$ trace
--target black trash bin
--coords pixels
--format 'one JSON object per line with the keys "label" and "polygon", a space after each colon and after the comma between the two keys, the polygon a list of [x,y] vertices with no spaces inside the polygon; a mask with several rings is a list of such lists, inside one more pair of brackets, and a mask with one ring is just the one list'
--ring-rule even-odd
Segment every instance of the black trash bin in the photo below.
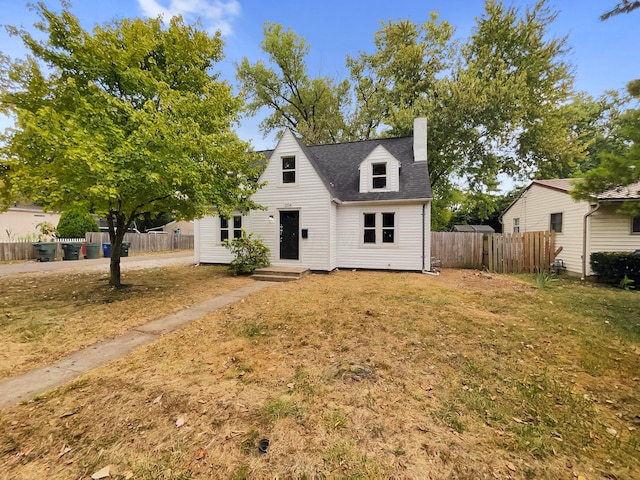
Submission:
{"label": "black trash bin", "polygon": [[76,242],[62,244],[63,256],[63,260],[79,260],[79,256],[82,245],[82,243]]}
{"label": "black trash bin", "polygon": [[121,245],[121,257],[128,257],[129,249],[131,245],[131,243],[129,242],[123,241]]}
{"label": "black trash bin", "polygon": [[47,262],[55,260],[56,246],[56,242],[41,242],[37,243],[32,244],[36,249],[38,253],[40,262]]}

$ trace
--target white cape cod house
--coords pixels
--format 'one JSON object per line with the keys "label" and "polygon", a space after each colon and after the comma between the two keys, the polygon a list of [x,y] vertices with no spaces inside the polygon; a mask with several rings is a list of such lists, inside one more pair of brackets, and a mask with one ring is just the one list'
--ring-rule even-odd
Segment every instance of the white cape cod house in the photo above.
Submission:
{"label": "white cape cod house", "polygon": [[225,239],[240,235],[243,229],[261,238],[269,248],[271,265],[278,267],[288,266],[303,267],[318,271],[330,271],[337,268],[349,268],[430,271],[430,217],[432,196],[427,163],[427,121],[422,117],[414,121],[413,137],[389,138],[305,147],[287,128],[274,150],[263,152],[269,163],[259,180],[267,183],[252,198],[267,210],[254,210],[245,215],[236,212],[229,220],[212,216],[195,221],[195,261],[201,263],[228,264],[233,258],[221,242]]}

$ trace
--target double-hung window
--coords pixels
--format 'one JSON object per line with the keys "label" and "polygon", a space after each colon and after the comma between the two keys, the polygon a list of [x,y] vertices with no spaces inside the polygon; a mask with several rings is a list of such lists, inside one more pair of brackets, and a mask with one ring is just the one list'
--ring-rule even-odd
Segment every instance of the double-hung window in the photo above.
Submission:
{"label": "double-hung window", "polygon": [[288,156],[286,157],[282,157],[282,184],[296,184],[296,158],[293,156]]}
{"label": "double-hung window", "polygon": [[236,215],[230,219],[220,218],[220,241],[228,240],[230,238],[242,238],[242,216]]}
{"label": "double-hung window", "polygon": [[386,189],[387,185],[387,163],[372,163],[372,189]]}
{"label": "double-hung window", "polygon": [[631,218],[631,233],[634,234],[640,234],[640,216],[636,216]]}
{"label": "double-hung window", "polygon": [[520,232],[520,218],[514,218],[513,221],[513,232],[516,233]]}
{"label": "double-hung window", "polygon": [[363,213],[363,243],[369,245],[394,244],[396,241],[396,216],[395,212],[384,212],[380,213]]}
{"label": "double-hung window", "polygon": [[563,214],[561,213],[553,213],[551,214],[550,215],[550,230],[559,233],[563,232],[562,231],[562,222]]}

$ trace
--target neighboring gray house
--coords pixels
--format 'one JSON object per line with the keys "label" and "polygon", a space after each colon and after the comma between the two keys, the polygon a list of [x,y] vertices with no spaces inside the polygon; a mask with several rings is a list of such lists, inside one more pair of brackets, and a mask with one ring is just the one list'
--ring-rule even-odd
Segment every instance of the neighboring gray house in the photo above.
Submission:
{"label": "neighboring gray house", "polygon": [[228,220],[212,216],[195,221],[195,261],[203,263],[229,263],[233,256],[220,244],[224,239],[239,236],[242,228],[259,236],[270,249],[270,260],[273,266],[298,266],[320,271],[330,271],[336,268],[353,268],[425,271],[430,269],[430,217],[432,196],[427,165],[427,119],[415,119],[413,137],[379,139],[328,145],[305,146],[287,128],[273,151],[263,152],[269,161],[260,179],[265,185],[252,198],[267,209],[251,211],[246,216],[237,213]]}
{"label": "neighboring gray house", "polygon": [[562,247],[562,251],[557,255],[557,260],[561,260],[568,272],[585,276],[591,275],[589,262],[591,253],[603,251],[634,251],[640,248],[640,218],[616,214],[623,201],[640,200],[640,183],[605,192],[592,202],[573,200],[569,193],[576,179],[534,180],[522,193],[503,213],[501,217],[504,233],[551,230],[556,232],[555,249]]}

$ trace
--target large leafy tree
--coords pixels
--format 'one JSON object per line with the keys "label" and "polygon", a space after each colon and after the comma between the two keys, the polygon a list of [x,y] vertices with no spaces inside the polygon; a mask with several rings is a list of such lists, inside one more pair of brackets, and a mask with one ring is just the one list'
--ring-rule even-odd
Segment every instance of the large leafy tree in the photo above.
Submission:
{"label": "large leafy tree", "polygon": [[309,48],[304,39],[298,36],[290,29],[284,29],[280,24],[266,23],[264,27],[264,37],[261,48],[268,58],[268,64],[262,61],[251,64],[245,56],[237,66],[237,77],[240,82],[243,92],[249,99],[248,108],[250,113],[255,113],[263,107],[270,109],[272,113],[260,123],[260,127],[265,135],[273,131],[289,127],[307,144],[331,143],[343,140],[347,135],[343,108],[348,101],[349,86],[347,81],[337,84],[329,77],[309,78],[305,58],[309,52]]}
{"label": "large leafy tree", "polygon": [[[577,199],[590,200],[606,191],[617,188],[635,186],[638,192],[634,192],[640,195],[640,109],[630,109],[617,118],[617,138],[620,142],[614,150],[606,150],[599,152],[598,157],[599,162],[596,168],[591,169],[584,174],[582,180],[578,182],[572,191],[572,196]],[[627,201],[622,206],[617,212],[636,216],[640,214],[640,201]],[[628,90],[631,95],[640,101],[640,80],[629,83]]]}
{"label": "large leafy tree", "polygon": [[[551,38],[549,27],[557,16],[543,0],[524,11],[496,0],[488,0],[472,34],[466,41],[454,40],[454,26],[433,13],[421,24],[401,19],[384,22],[374,36],[374,50],[347,57],[350,79],[337,85],[327,78],[309,79],[304,61],[308,48],[302,39],[278,26],[267,25],[263,46],[275,68],[266,67],[261,61],[252,65],[245,59],[238,68],[238,78],[252,101],[252,108],[269,107],[274,112],[262,125],[265,134],[289,125],[310,143],[365,139],[381,136],[403,136],[412,134],[414,117],[425,116],[429,123],[428,159],[434,195],[432,228],[437,229],[447,225],[459,187],[477,193],[491,194],[498,187],[500,173],[523,181],[534,176],[549,176],[560,170],[573,170],[584,153],[584,142],[576,133],[563,107],[572,98],[573,78],[566,57],[566,38]],[[314,82],[324,86],[325,103],[316,100]]]}
{"label": "large leafy tree", "polygon": [[212,68],[221,59],[223,43],[218,34],[213,36],[176,18],[166,25],[159,19],[122,19],[86,31],[67,9],[58,14],[41,3],[35,7],[41,19],[35,26],[45,37],[40,42],[29,31],[11,29],[11,33],[20,37],[30,53],[24,60],[13,61],[3,72],[2,82],[9,83],[0,96],[2,111],[14,114],[15,128],[5,132],[0,153],[1,191],[5,208],[12,197],[22,195],[42,204],[46,209],[61,210],[77,207],[97,214],[108,221],[112,249],[110,284],[120,286],[120,248],[127,226],[137,217],[167,213],[180,218],[193,218],[204,215],[211,206],[224,215],[234,208],[251,208],[250,194],[257,188],[256,162],[247,154],[247,146],[233,132],[242,104],[226,83],[219,81]]}
{"label": "large leafy tree", "polygon": [[584,146],[563,112],[563,106],[571,97],[573,77],[565,60],[566,40],[550,38],[548,28],[555,19],[555,13],[542,1],[522,12],[514,6],[506,7],[501,2],[486,1],[484,14],[480,17],[471,37],[461,45],[453,41],[453,27],[434,14],[422,25],[403,20],[384,23],[375,36],[375,52],[361,53],[357,59],[350,59],[353,77],[364,79],[364,90],[370,93],[369,104],[383,107],[378,109],[357,108],[382,118],[381,124],[390,127],[382,134],[395,136],[411,134],[413,117],[425,115],[429,120],[429,165],[434,194],[434,228],[439,228],[448,222],[448,208],[454,201],[456,185],[463,185],[468,191],[490,193],[497,187],[499,173],[523,180],[535,175],[546,176],[560,166],[572,166],[583,153]]}

